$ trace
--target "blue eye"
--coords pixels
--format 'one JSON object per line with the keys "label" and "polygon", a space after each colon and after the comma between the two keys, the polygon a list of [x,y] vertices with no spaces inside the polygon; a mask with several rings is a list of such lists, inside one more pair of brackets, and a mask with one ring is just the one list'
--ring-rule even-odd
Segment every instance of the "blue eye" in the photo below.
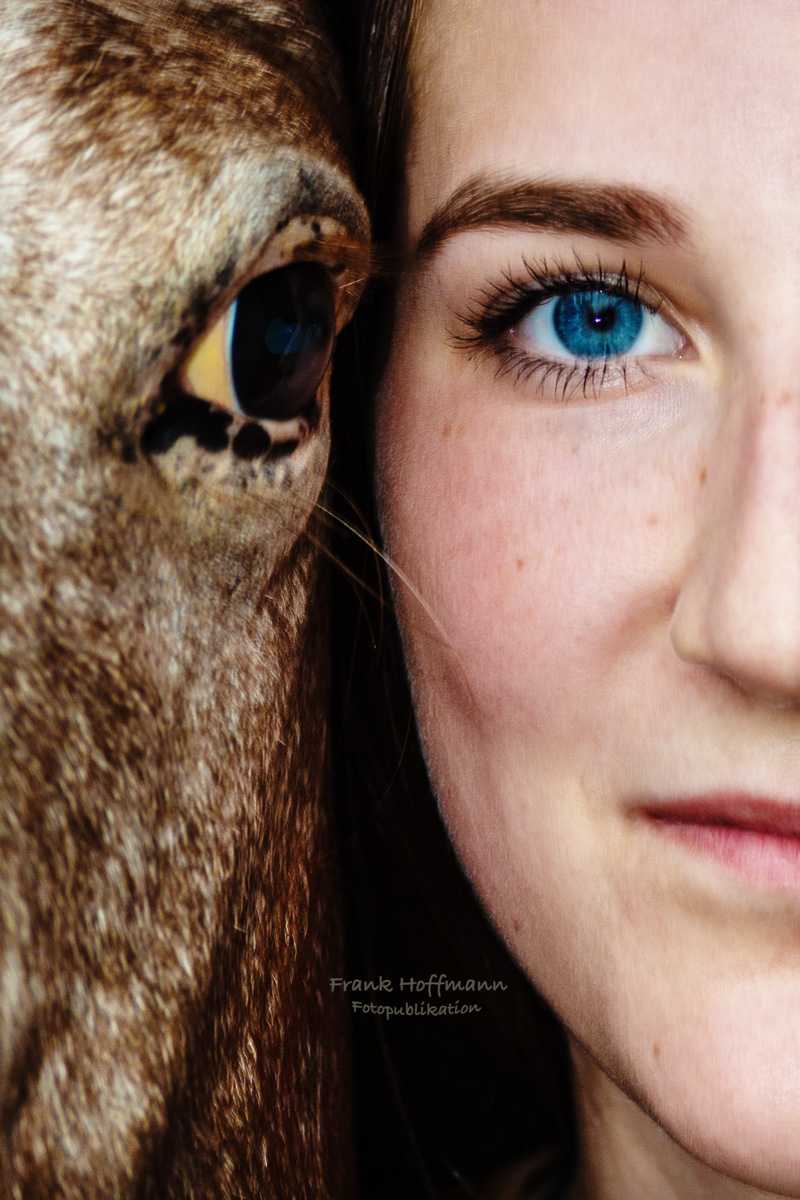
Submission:
{"label": "blue eye", "polygon": [[676,329],[638,300],[601,289],[581,289],[551,297],[534,307],[513,329],[515,340],[531,350],[560,361],[581,360],[585,362],[625,357],[637,357],[672,354],[679,352],[684,338]]}

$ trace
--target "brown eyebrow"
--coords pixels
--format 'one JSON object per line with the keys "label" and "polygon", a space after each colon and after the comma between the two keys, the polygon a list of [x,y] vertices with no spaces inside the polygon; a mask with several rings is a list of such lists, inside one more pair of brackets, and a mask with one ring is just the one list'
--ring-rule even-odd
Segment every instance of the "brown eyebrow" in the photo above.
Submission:
{"label": "brown eyebrow", "polygon": [[552,182],[479,175],[471,178],[457,188],[435,211],[424,227],[416,249],[417,256],[428,257],[448,238],[457,232],[487,226],[509,228],[531,225],[559,232],[570,232],[626,242],[681,242],[686,241],[688,218],[676,205],[642,189],[626,185],[608,185]]}

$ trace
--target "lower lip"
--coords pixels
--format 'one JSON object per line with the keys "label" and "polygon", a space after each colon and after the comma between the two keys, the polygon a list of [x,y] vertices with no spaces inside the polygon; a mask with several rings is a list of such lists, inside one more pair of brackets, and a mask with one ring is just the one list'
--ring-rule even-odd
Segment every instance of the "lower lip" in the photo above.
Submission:
{"label": "lower lip", "polygon": [[706,855],[758,883],[780,888],[800,888],[800,837],[782,835],[729,825],[710,822],[687,821],[661,816],[651,816],[652,824],[667,835],[679,841],[692,850]]}

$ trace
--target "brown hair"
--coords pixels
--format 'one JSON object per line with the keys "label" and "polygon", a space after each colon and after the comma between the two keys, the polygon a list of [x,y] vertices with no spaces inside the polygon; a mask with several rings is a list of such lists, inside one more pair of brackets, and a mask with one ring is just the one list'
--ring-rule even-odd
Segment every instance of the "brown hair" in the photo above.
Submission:
{"label": "brown hair", "polygon": [[[341,349],[334,386],[334,479],[342,528],[335,550],[344,567],[334,586],[334,695],[345,698],[333,736],[335,775],[345,851],[351,939],[349,973],[353,978],[391,981],[394,990],[382,1001],[398,1005],[420,997],[400,991],[400,981],[443,975],[452,980],[485,980],[503,987],[479,994],[480,1013],[446,1016],[353,1016],[362,1200],[405,1200],[418,1196],[475,1196],[482,1175],[503,1163],[545,1148],[553,1149],[562,1169],[554,1171],[559,1192],[574,1156],[575,1136],[566,1046],[558,1021],[530,986],[489,923],[457,861],[438,814],[415,728],[403,654],[390,600],[386,567],[369,543],[379,538],[372,493],[371,398],[381,363],[382,331],[390,321],[391,283],[382,283],[372,294]],[[406,111],[408,54],[418,0],[354,0],[348,28],[361,34],[348,48],[358,92],[360,177],[378,238],[390,239],[400,182],[402,136]]]}

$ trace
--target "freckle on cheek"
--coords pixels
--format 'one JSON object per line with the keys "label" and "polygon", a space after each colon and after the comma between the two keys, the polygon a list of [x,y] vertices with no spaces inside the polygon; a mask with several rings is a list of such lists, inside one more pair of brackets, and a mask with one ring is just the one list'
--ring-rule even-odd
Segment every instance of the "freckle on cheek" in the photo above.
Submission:
{"label": "freckle on cheek", "polygon": [[656,1061],[660,1056],[660,1047],[658,1043],[654,1043],[653,1048],[653,1056]]}
{"label": "freckle on cheek", "polygon": [[701,486],[705,484],[707,479],[707,470],[704,466],[700,472],[699,477],[699,482]]}

